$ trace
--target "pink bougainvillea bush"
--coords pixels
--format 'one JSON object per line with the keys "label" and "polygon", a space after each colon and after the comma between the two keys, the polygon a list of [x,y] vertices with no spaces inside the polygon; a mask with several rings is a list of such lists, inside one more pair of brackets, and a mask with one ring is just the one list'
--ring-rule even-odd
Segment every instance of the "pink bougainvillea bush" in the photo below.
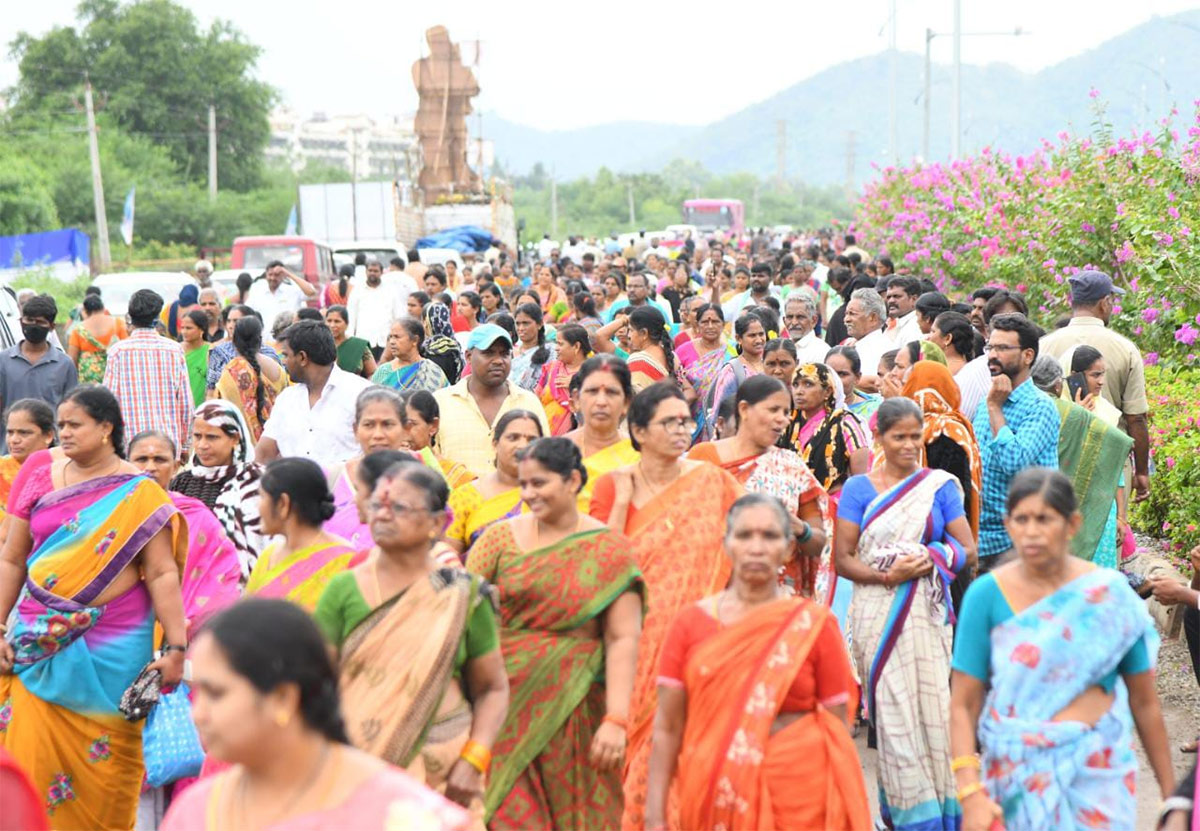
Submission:
{"label": "pink bougainvillea bush", "polygon": [[910,273],[931,279],[949,295],[961,296],[982,285],[1002,285],[1025,293],[1033,316],[1046,328],[1069,313],[1069,276],[1085,268],[1100,268],[1127,290],[1112,325],[1140,345],[1148,368],[1155,497],[1136,508],[1135,520],[1143,530],[1166,537],[1177,554],[1200,542],[1200,344],[1200,106],[1196,100],[1190,119],[1174,110],[1151,129],[1119,137],[1105,120],[1103,107],[1097,103],[1090,136],[1062,133],[1023,156],[986,147],[975,157],[948,163],[886,169],[864,190],[853,228]]}

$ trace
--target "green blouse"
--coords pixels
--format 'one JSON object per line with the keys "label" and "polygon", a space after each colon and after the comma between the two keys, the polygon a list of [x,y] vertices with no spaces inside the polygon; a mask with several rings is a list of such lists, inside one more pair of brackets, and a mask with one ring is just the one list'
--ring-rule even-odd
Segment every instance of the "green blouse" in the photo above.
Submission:
{"label": "green blouse", "polygon": [[337,364],[341,370],[355,374],[360,374],[363,367],[365,356],[372,349],[365,339],[354,337],[350,337],[337,347]]}
{"label": "green blouse", "polygon": [[[357,580],[352,572],[347,571],[333,577],[325,587],[314,612],[314,618],[325,635],[339,650],[350,634],[373,610],[360,591]],[[464,634],[455,655],[455,674],[459,676],[465,663],[498,649],[500,644],[496,611],[493,604],[494,590],[480,578],[472,574],[472,589],[471,606]]]}
{"label": "green blouse", "polygon": [[199,348],[184,352],[189,376],[190,389],[192,394],[194,406],[198,407],[204,402],[206,394],[208,363],[208,357],[211,345],[205,341]]}

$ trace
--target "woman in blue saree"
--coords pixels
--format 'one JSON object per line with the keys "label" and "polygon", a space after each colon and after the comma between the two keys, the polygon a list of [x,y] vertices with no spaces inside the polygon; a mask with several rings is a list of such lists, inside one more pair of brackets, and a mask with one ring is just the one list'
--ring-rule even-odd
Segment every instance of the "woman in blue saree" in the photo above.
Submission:
{"label": "woman in blue saree", "polygon": [[[1159,638],[1144,604],[1120,573],[1071,556],[1070,543],[1081,522],[1070,480],[1057,471],[1032,467],[1015,476],[1009,489],[1005,523],[1018,557],[974,581],[966,593],[959,621],[952,666],[951,745],[964,831],[989,828],[999,819],[1006,830],[1113,828],[1138,828],[1135,792],[1138,764],[1129,733],[1135,724],[1164,798],[1174,788],[1174,776],[1153,672]],[[975,756],[977,729],[983,755]]]}

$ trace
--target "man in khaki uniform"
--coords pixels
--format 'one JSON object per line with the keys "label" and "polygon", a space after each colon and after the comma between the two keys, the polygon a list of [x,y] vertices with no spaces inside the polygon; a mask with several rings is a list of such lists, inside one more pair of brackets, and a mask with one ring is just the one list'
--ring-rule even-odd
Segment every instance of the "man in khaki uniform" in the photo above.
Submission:
{"label": "man in khaki uniform", "polygon": [[1070,277],[1072,317],[1068,325],[1043,337],[1040,342],[1040,352],[1059,359],[1074,346],[1087,345],[1097,349],[1104,358],[1106,368],[1105,383],[1100,394],[1123,413],[1122,424],[1125,430],[1134,440],[1134,475],[1133,484],[1136,500],[1141,501],[1149,495],[1149,441],[1146,415],[1148,411],[1142,354],[1136,345],[1128,339],[1108,328],[1117,297],[1125,292],[1114,286],[1110,277],[1102,272],[1089,270]]}

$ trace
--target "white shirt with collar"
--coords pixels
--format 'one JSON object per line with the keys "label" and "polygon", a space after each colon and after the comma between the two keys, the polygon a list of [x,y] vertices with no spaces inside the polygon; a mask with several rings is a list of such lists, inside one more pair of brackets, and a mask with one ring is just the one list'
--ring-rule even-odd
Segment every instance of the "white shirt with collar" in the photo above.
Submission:
{"label": "white shirt with collar", "polygon": [[825,341],[816,335],[814,331],[811,331],[799,339],[793,341],[797,350],[797,356],[799,364],[816,363],[824,363],[826,355],[831,348]]}
{"label": "white shirt with collar", "polygon": [[878,376],[878,369],[880,360],[884,354],[897,348],[884,334],[882,330],[876,330],[861,339],[848,339],[842,344],[853,346],[859,354],[863,376]]}
{"label": "white shirt with collar", "polygon": [[315,405],[310,407],[308,386],[299,382],[278,393],[271,415],[263,428],[263,436],[275,440],[281,457],[291,456],[309,458],[323,466],[344,462],[360,454],[361,448],[354,435],[355,406],[359,392],[372,385],[369,380],[341,370],[335,363]]}
{"label": "white shirt with collar", "polygon": [[965,364],[953,377],[960,390],[961,400],[959,410],[968,420],[972,420],[979,406],[985,399],[992,385],[992,378],[987,362],[987,355],[981,355]]}
{"label": "white shirt with collar", "polygon": [[883,331],[892,344],[893,348],[898,348],[910,342],[924,339],[923,333],[921,332],[915,309],[907,314],[895,319],[894,326],[889,320],[889,326]]}
{"label": "white shirt with collar", "polygon": [[392,322],[406,314],[406,295],[403,299],[396,285],[381,281],[378,286],[371,286],[365,283],[356,287],[350,294],[348,301],[348,331],[350,335],[364,339],[373,347],[383,347],[386,343]]}
{"label": "white shirt with collar", "polygon": [[302,307],[305,302],[304,292],[289,280],[283,281],[273,293],[266,279],[254,282],[246,297],[247,304],[263,317],[263,329],[266,334],[272,332],[275,319],[281,312],[288,311],[294,312]]}

